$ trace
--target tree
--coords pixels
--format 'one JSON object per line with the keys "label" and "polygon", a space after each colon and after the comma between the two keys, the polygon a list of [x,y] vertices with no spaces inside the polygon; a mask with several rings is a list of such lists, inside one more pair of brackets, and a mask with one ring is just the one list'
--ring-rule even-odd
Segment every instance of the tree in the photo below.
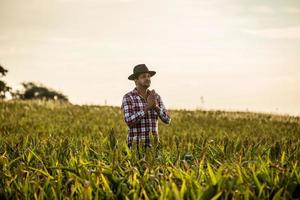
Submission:
{"label": "tree", "polygon": [[[7,85],[4,81],[0,80],[0,99],[4,99],[6,97],[6,93],[10,91],[11,89],[11,87],[7,86]],[[8,71],[8,70],[3,67],[0,64],[0,78],[4,77]]]}
{"label": "tree", "polygon": [[16,99],[26,100],[33,99],[48,100],[52,100],[67,101],[68,103],[68,98],[64,95],[63,94],[52,89],[50,89],[40,84],[32,83],[34,82],[23,82],[22,85],[24,89],[23,91],[17,90],[16,92],[12,93],[13,98]]}

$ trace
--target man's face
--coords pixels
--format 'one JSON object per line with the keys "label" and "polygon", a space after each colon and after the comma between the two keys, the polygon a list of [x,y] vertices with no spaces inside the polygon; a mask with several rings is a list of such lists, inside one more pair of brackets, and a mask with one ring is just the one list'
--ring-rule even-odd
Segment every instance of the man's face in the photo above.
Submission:
{"label": "man's face", "polygon": [[140,74],[137,78],[136,80],[135,78],[136,85],[138,85],[146,88],[150,87],[151,81],[151,75],[148,73],[144,73]]}

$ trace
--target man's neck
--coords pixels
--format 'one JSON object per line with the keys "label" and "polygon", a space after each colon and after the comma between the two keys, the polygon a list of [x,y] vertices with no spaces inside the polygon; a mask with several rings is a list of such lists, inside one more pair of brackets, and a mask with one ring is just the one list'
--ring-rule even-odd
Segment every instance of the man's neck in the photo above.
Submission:
{"label": "man's neck", "polygon": [[144,97],[146,96],[148,88],[147,88],[136,86],[138,93]]}

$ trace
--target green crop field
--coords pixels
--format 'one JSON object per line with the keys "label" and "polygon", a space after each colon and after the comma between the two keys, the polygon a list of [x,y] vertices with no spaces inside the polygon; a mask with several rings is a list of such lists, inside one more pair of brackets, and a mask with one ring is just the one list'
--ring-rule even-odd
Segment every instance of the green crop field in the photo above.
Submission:
{"label": "green crop field", "polygon": [[153,147],[146,151],[140,146],[135,145],[131,151],[126,147],[127,127],[122,117],[122,113],[119,107],[101,106],[80,106],[76,105],[37,101],[19,102],[1,102],[0,103],[0,199],[300,199],[300,117],[295,117],[244,112],[202,111],[171,110],[172,123],[168,126],[159,121],[159,132],[161,145],[157,147],[152,141]]}

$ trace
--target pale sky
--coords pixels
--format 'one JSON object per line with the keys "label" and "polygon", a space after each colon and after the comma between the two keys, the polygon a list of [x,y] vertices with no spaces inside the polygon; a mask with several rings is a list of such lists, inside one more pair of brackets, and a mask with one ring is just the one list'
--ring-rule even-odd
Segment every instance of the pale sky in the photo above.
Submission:
{"label": "pale sky", "polygon": [[155,89],[161,96],[167,108],[179,108],[196,109],[194,108],[269,112],[285,114],[300,115],[300,0],[202,0],[72,0],[0,0],[0,64],[9,70],[5,81],[14,88],[18,88],[23,81],[35,81],[60,91],[67,95],[72,103],[81,104],[105,104],[120,106],[124,94],[134,88],[134,82],[127,79],[136,64],[145,63],[150,70],[158,72],[152,79],[151,89]]}

